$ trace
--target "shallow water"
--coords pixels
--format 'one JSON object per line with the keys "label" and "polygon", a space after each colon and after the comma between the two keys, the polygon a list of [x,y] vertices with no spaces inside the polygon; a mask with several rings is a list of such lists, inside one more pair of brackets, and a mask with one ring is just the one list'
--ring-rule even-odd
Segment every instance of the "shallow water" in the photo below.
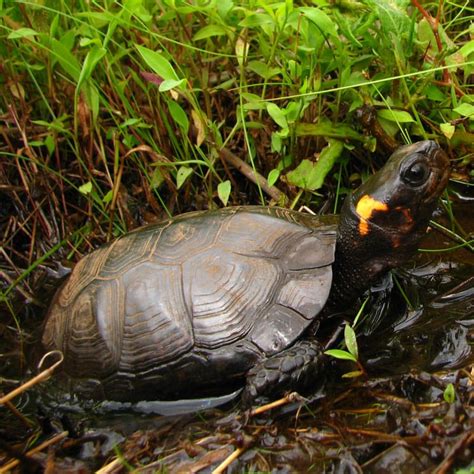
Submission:
{"label": "shallow water", "polygon": [[[456,457],[459,466],[468,466],[473,455],[469,435],[472,425],[470,365],[474,362],[474,258],[471,252],[460,249],[454,252],[438,254],[423,253],[410,265],[397,271],[370,295],[372,300],[362,325],[357,329],[362,364],[368,372],[368,378],[341,379],[342,374],[354,369],[352,364],[331,360],[327,373],[315,380],[315,392],[307,394],[307,401],[297,401],[256,417],[245,418],[237,399],[221,408],[197,413],[195,406],[190,414],[163,417],[156,415],[146,403],[132,405],[84,403],[57,393],[54,378],[16,400],[19,409],[37,424],[36,433],[43,438],[67,428],[73,448],[57,450],[56,464],[61,467],[71,457],[85,469],[99,468],[113,452],[111,447],[120,442],[121,451],[131,464],[152,464],[151,471],[164,468],[172,472],[209,472],[238,447],[242,453],[229,472],[256,470],[283,472],[307,471],[318,472],[414,472],[438,466],[458,444],[463,450]],[[8,441],[18,441],[28,436],[24,426],[9,412],[1,409],[0,434]],[[422,246],[429,248],[443,248],[453,244],[434,231]],[[11,377],[18,369],[14,352],[2,368],[2,373]],[[454,384],[457,400],[449,405],[442,400],[448,382]],[[464,226],[473,221],[472,210],[466,210]]]}

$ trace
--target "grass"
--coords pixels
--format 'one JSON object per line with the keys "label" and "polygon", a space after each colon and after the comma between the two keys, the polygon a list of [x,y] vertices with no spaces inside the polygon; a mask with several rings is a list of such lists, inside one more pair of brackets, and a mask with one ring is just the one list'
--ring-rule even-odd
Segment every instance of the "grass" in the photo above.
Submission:
{"label": "grass", "polygon": [[[9,342],[19,339],[29,301],[37,302],[46,269],[57,270],[59,262],[75,261],[98,245],[143,224],[191,210],[243,204],[276,204],[297,208],[304,204],[317,212],[337,212],[346,192],[379,167],[398,144],[430,138],[438,140],[452,157],[453,179],[463,187],[471,186],[474,148],[473,130],[474,10],[469,1],[411,2],[404,0],[354,0],[301,2],[262,0],[218,0],[187,2],[179,0],[73,1],[55,0],[21,1],[0,1],[0,129],[2,138],[0,146],[0,301],[3,313],[0,324]],[[453,229],[463,242],[470,239],[453,218]],[[236,171],[236,163],[246,163],[245,174]],[[42,318],[36,314],[25,317],[37,322]]]}
{"label": "grass", "polygon": [[[0,3],[0,45],[2,57],[0,111],[2,119],[1,184],[2,275],[7,281],[0,298],[7,300],[15,289],[33,298],[32,271],[59,258],[74,260],[101,243],[147,222],[195,209],[207,209],[227,205],[274,203],[292,207],[306,205],[318,212],[337,211],[346,192],[381,165],[393,148],[404,142],[430,138],[440,141],[451,154],[454,178],[467,186],[472,176],[474,98],[470,78],[474,69],[473,8],[467,3],[450,2],[410,6],[407,1],[354,1],[332,4],[319,0],[311,6],[272,1],[234,3],[230,0],[195,3],[130,0],[122,2],[52,1]],[[248,164],[245,176],[235,171],[235,160]]]}
{"label": "grass", "polygon": [[[411,5],[406,1],[352,1],[333,4],[318,0],[311,5],[271,1],[158,2],[139,0],[97,2],[37,1],[0,2],[0,53],[4,59],[0,73],[0,105],[2,141],[0,152],[2,206],[0,216],[3,289],[0,298],[12,311],[11,295],[21,306],[25,296],[34,301],[37,284],[34,273],[57,261],[76,260],[99,244],[143,224],[187,211],[230,205],[271,203],[297,208],[304,204],[317,212],[337,212],[345,193],[381,165],[397,144],[429,138],[440,141],[453,158],[453,178],[467,186],[472,176],[474,98],[470,77],[474,71],[473,10],[469,2]],[[469,237],[454,226],[462,242]],[[246,167],[244,175],[236,171],[236,166]]]}

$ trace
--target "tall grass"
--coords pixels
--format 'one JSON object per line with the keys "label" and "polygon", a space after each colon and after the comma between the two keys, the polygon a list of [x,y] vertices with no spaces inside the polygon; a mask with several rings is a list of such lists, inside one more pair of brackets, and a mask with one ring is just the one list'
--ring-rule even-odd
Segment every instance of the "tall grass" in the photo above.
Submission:
{"label": "tall grass", "polygon": [[[266,204],[272,202],[264,185],[277,187],[277,204],[295,207],[308,204],[316,211],[336,211],[348,189],[378,167],[397,144],[428,138],[437,139],[451,152],[457,181],[466,182],[472,177],[473,117],[472,73],[474,68],[473,9],[468,2],[447,2],[410,5],[406,0],[325,1],[303,2],[214,0],[189,2],[170,0],[85,1],[34,1],[0,2],[0,53],[3,58],[0,71],[0,107],[2,143],[0,148],[2,257],[3,301],[15,291],[34,299],[33,269],[52,265],[51,256],[58,250],[62,259],[76,259],[96,245],[141,224],[190,210],[251,203]],[[223,148],[250,166],[248,174],[241,175],[222,153]],[[249,174],[264,177],[254,183]]]}

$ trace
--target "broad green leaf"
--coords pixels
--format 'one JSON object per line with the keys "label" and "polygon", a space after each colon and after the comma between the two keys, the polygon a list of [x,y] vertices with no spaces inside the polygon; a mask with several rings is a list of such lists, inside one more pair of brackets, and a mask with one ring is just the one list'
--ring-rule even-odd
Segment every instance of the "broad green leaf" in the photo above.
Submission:
{"label": "broad green leaf", "polygon": [[287,120],[285,114],[275,103],[271,102],[269,104],[268,102],[266,107],[269,114],[276,123],[282,128],[287,128],[288,126]]}
{"label": "broad green leaf", "polygon": [[266,105],[264,101],[262,101],[261,97],[255,94],[242,92],[242,97],[246,102],[243,106],[244,110],[262,110],[266,108]]}
{"label": "broad green leaf", "polygon": [[50,157],[54,151],[56,147],[56,143],[52,135],[48,135],[45,139],[45,144],[48,150]]}
{"label": "broad green leaf", "polygon": [[295,101],[296,102],[290,102],[286,108],[286,116],[288,123],[294,123],[302,116],[304,111],[309,105],[307,102],[304,106],[300,103]]}
{"label": "broad green leaf", "polygon": [[404,111],[389,109],[382,109],[377,112],[378,117],[392,122],[405,123],[414,122],[414,120],[408,112]]}
{"label": "broad green leaf", "polygon": [[180,81],[174,69],[169,61],[161,54],[157,52],[140,45],[137,45],[137,49],[147,65],[157,74],[166,81],[169,80]]}
{"label": "broad green leaf", "polygon": [[311,123],[300,123],[296,125],[296,136],[319,136],[339,139],[344,140],[349,139],[364,142],[368,141],[367,137],[365,137],[357,132],[349,126],[344,124],[333,124],[327,121],[323,121],[315,124]]}
{"label": "broad green leaf", "polygon": [[323,149],[320,155],[319,160],[315,163],[309,160],[304,160],[292,171],[287,174],[287,178],[289,183],[309,191],[313,191],[318,189],[322,186],[327,175],[334,165],[344,149],[344,144],[337,140],[329,140],[329,144]]}
{"label": "broad green leaf", "polygon": [[426,97],[433,101],[442,102],[446,99],[446,96],[442,90],[438,87],[432,84],[428,84],[424,89],[423,92]]}
{"label": "broad green leaf", "polygon": [[101,43],[99,39],[97,38],[92,38],[84,37],[80,39],[79,44],[80,47],[93,47],[94,45],[101,46]]}
{"label": "broad green leaf", "polygon": [[177,187],[179,190],[189,176],[193,173],[193,169],[185,166],[181,166],[178,170],[176,177]]}
{"label": "broad green leaf", "polygon": [[385,133],[392,137],[393,137],[399,132],[400,128],[399,129],[399,124],[393,121],[390,121],[385,119],[381,117],[378,117],[378,120]]}
{"label": "broad green leaf", "polygon": [[451,404],[455,402],[456,398],[456,395],[453,383],[449,383],[446,387],[443,393],[443,397],[446,402]]}
{"label": "broad green leaf", "polygon": [[425,18],[422,18],[418,24],[416,30],[417,34],[417,38],[420,44],[424,48],[432,50],[430,52],[434,54],[438,54],[438,48],[435,37],[433,33],[433,29],[429,23]]}
{"label": "broad green leaf", "polygon": [[343,142],[337,140],[329,139],[328,144],[321,152],[318,160],[315,167],[315,176],[313,184],[314,190],[318,189],[322,186],[327,175],[337,161],[341,154],[344,149],[344,145]]}
{"label": "broad green leaf", "polygon": [[217,3],[216,7],[217,11],[222,19],[225,19],[226,17],[235,7],[233,0],[219,0]]}
{"label": "broad green leaf", "polygon": [[467,43],[461,48],[460,48],[459,52],[464,58],[468,58],[468,56],[474,53],[474,39],[472,40],[471,40]]}
{"label": "broad green leaf", "polygon": [[348,324],[346,324],[345,327],[344,334],[344,338],[346,346],[349,352],[353,355],[355,359],[358,359],[358,347],[355,333],[352,327]]}
{"label": "broad green leaf", "polygon": [[259,95],[248,92],[242,92],[241,95],[247,102],[255,102],[259,101],[262,102],[262,100],[260,96]]}
{"label": "broad green leaf", "polygon": [[349,360],[354,362],[358,362],[357,361],[352,354],[346,351],[338,349],[331,349],[324,352],[325,354],[341,360]]}
{"label": "broad green leaf", "polygon": [[79,18],[87,18],[89,24],[93,25],[96,28],[100,28],[108,24],[108,23],[117,17],[111,12],[105,10],[102,12],[75,12],[75,16]]}
{"label": "broad green leaf", "polygon": [[451,139],[454,134],[455,130],[455,126],[450,123],[441,123],[440,126],[441,132],[449,139]]}
{"label": "broad green leaf", "polygon": [[274,21],[271,16],[265,13],[253,13],[240,22],[238,26],[250,28],[254,28],[258,26],[269,25],[273,25]]}
{"label": "broad green leaf", "polygon": [[174,101],[170,101],[168,104],[168,108],[173,119],[181,128],[184,134],[187,135],[189,128],[189,121],[186,113],[182,107],[178,103]]}
{"label": "broad green leaf", "polygon": [[209,38],[215,36],[223,36],[227,34],[226,29],[223,27],[219,25],[214,25],[210,24],[212,25],[207,25],[200,29],[193,37],[193,41],[196,41]]}
{"label": "broad green leaf", "polygon": [[51,41],[51,52],[55,60],[58,61],[61,66],[64,70],[76,83],[79,79],[81,71],[81,66],[79,62],[76,58],[71,52],[64,44],[57,40],[53,38]]}
{"label": "broad green leaf", "polygon": [[296,186],[305,190],[313,190],[312,186],[315,180],[315,171],[316,163],[313,162],[307,159],[303,159],[300,163],[295,169],[291,171],[286,174],[287,179],[290,184]]}
{"label": "broad green leaf", "polygon": [[217,192],[218,190],[218,196],[221,201],[224,205],[225,206],[227,205],[231,190],[231,182],[228,180],[225,181],[220,183],[219,182]]}
{"label": "broad green leaf", "polygon": [[99,93],[95,85],[91,81],[87,81],[84,86],[84,91],[86,95],[87,101],[90,108],[93,121],[94,124],[98,116],[99,110],[99,106],[100,98]]}
{"label": "broad green leaf", "polygon": [[106,204],[110,203],[113,197],[113,190],[109,190],[103,198],[103,202]]}
{"label": "broad green leaf", "polygon": [[355,370],[357,371],[352,371],[344,374],[343,373],[342,378],[355,378],[360,376],[363,375],[363,372],[359,370]]}
{"label": "broad green leaf", "polygon": [[150,185],[152,189],[157,189],[164,182],[165,178],[162,172],[159,167],[156,167],[153,172],[152,177],[151,175]]}
{"label": "broad green leaf", "polygon": [[107,52],[105,48],[95,45],[90,50],[87,54],[82,67],[76,88],[77,92],[79,90],[84,82],[90,78],[95,67],[100,60],[104,57]]}
{"label": "broad green leaf", "polygon": [[201,12],[203,9],[202,5],[197,6],[193,6],[188,3],[188,4],[182,3],[184,4],[181,4],[186,6],[175,7],[177,12],[183,15],[188,15],[192,13]]}
{"label": "broad green leaf", "polygon": [[298,9],[301,13],[318,27],[324,34],[332,36],[337,38],[337,31],[335,25],[329,16],[323,11],[318,8],[314,7],[302,7]]}
{"label": "broad green leaf", "polygon": [[273,186],[277,181],[280,175],[280,170],[276,169],[273,169],[269,172],[267,180],[269,186]]}
{"label": "broad green leaf", "polygon": [[145,2],[142,0],[126,0],[122,2],[124,6],[124,11],[130,15],[134,15],[142,21],[146,23],[151,21],[152,17],[145,6]]}
{"label": "broad green leaf", "polygon": [[59,20],[59,16],[60,15],[56,14],[51,22],[49,30],[50,38],[52,38],[56,37],[58,30]]}
{"label": "broad green leaf", "polygon": [[165,92],[169,90],[177,88],[182,89],[183,87],[186,83],[186,79],[183,79],[179,80],[164,80],[159,86],[159,91],[161,92]]}
{"label": "broad green leaf", "polygon": [[34,36],[39,34],[38,32],[30,28],[20,28],[10,33],[7,38],[10,39],[15,39]]}
{"label": "broad green leaf", "polygon": [[466,117],[470,117],[474,116],[474,105],[468,104],[469,103],[464,103],[453,109],[453,111],[461,115]]}
{"label": "broad green leaf", "polygon": [[273,152],[281,152],[282,148],[282,140],[281,136],[277,133],[273,132],[271,136],[271,148]]}
{"label": "broad green leaf", "polygon": [[79,192],[84,195],[87,195],[91,193],[92,191],[92,182],[90,181],[86,183],[85,183],[79,187]]}
{"label": "broad green leaf", "polygon": [[399,39],[404,35],[409,35],[411,19],[407,12],[407,8],[410,3],[410,0],[373,0],[384,32],[388,36]]}
{"label": "broad green leaf", "polygon": [[268,67],[263,61],[249,61],[247,66],[249,69],[265,79],[269,79],[277,74],[281,73],[280,68],[273,67],[273,68]]}
{"label": "broad green leaf", "polygon": [[120,126],[120,128],[131,127],[147,127],[146,123],[145,125],[142,118],[133,118],[133,117],[126,120],[118,126]]}

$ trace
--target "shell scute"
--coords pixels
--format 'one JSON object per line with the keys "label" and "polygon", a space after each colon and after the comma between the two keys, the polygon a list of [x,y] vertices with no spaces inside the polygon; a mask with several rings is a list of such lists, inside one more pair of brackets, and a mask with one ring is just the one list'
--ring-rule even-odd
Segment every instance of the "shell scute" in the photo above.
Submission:
{"label": "shell scute", "polygon": [[162,227],[154,227],[152,231],[136,232],[131,233],[124,236],[111,243],[105,260],[100,269],[99,277],[102,279],[108,279],[113,278],[130,268],[149,259],[153,243],[158,240],[162,231]]}
{"label": "shell scute", "polygon": [[235,214],[229,219],[225,223],[219,238],[219,246],[222,248],[231,249],[235,254],[253,255],[272,258],[276,258],[282,255],[288,248],[294,239],[307,234],[311,231],[288,221],[276,218],[272,215],[262,213],[242,212]]}
{"label": "shell scute", "polygon": [[191,349],[194,343],[193,332],[189,312],[185,302],[182,287],[180,266],[162,265],[152,262],[147,262],[132,268],[123,275],[125,299],[124,308],[124,319],[120,366],[121,371],[136,373],[142,372],[176,358]]}
{"label": "shell scute", "polygon": [[164,228],[160,236],[160,240],[155,242],[153,253],[153,259],[165,264],[177,264],[185,262],[191,256],[202,251],[204,249],[209,248],[213,245],[220,230],[219,222],[212,218],[203,220],[199,214],[196,216],[191,216],[187,219],[181,219],[171,225]]}
{"label": "shell scute", "polygon": [[[117,365],[117,351],[113,349],[115,341],[110,337],[113,333],[103,331],[99,326],[97,316],[97,304],[106,304],[105,296],[111,289],[116,297],[118,292],[115,284],[115,289],[109,288],[104,291],[103,285],[91,284],[81,291],[69,309],[66,322],[67,326],[63,344],[63,350],[65,357],[65,365],[78,377],[86,376],[102,378],[115,370]],[[104,300],[98,299],[100,295]],[[114,324],[120,321],[113,321]]]}
{"label": "shell scute", "polygon": [[56,301],[61,307],[68,307],[77,296],[79,292],[83,290],[87,285],[95,279],[107,258],[110,248],[109,246],[104,246],[85,256],[77,263],[68,279],[61,289],[61,290]]}
{"label": "shell scute", "polygon": [[291,244],[286,247],[286,251],[283,258],[286,268],[291,271],[296,271],[324,267],[330,265],[334,262],[334,258],[336,238],[336,230],[322,229],[302,236],[294,240]]}
{"label": "shell scute", "polygon": [[268,356],[279,352],[292,344],[308,325],[308,321],[292,308],[283,306],[278,304],[273,304],[268,311],[263,314],[255,323],[249,336],[251,341],[263,351]]}
{"label": "shell scute", "polygon": [[332,274],[332,267],[329,265],[324,267],[314,269],[305,273],[301,273],[291,274],[287,277],[287,281],[282,285],[275,301],[281,305],[292,308],[305,318],[310,320],[322,310],[328,298],[331,286]]}
{"label": "shell scute", "polygon": [[265,311],[269,303],[268,295],[273,293],[275,287],[281,277],[279,268],[270,260],[260,259],[242,256],[236,259],[232,252],[227,252],[220,248],[212,248],[207,251],[189,259],[183,267],[183,286],[192,312],[196,345],[203,347],[216,347],[236,341],[244,336],[250,329],[261,313]]}

